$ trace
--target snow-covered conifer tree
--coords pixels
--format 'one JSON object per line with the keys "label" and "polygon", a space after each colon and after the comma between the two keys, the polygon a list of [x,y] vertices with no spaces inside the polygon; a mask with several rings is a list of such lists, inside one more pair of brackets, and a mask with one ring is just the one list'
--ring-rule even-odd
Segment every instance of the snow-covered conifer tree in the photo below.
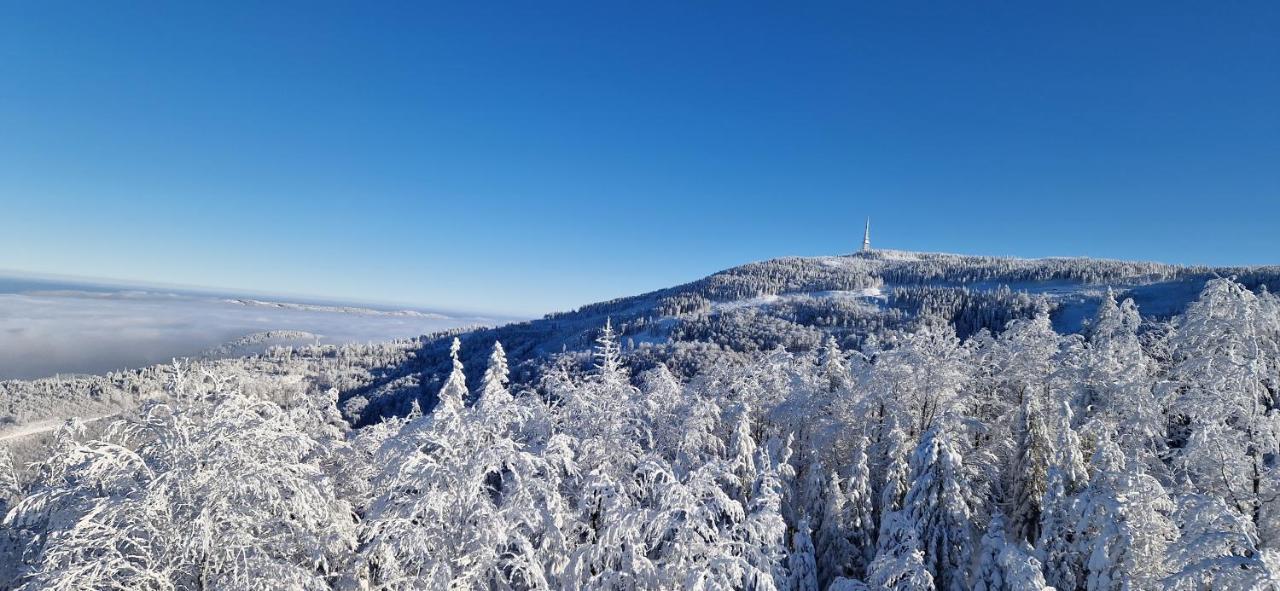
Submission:
{"label": "snow-covered conifer tree", "polygon": [[379,494],[365,515],[359,563],[353,576],[364,585],[377,589],[456,587],[471,588],[549,587],[569,554],[566,530],[576,523],[562,494],[561,469],[550,444],[541,456],[530,451],[497,423],[512,413],[513,401],[497,401],[487,409],[465,407],[444,415],[448,420],[427,417],[405,425],[400,434],[385,444],[378,459],[385,468],[375,484]]}
{"label": "snow-covered conifer tree", "polygon": [[[821,530],[825,517],[825,510],[828,502],[825,497],[831,489],[828,484],[823,465],[821,461],[814,457],[804,471],[804,476],[797,486],[799,515],[795,521],[804,517],[812,527]],[[839,482],[834,485],[834,490],[839,491]]]}
{"label": "snow-covered conifer tree", "polygon": [[1008,544],[1005,529],[1005,521],[1002,513],[996,512],[992,517],[980,542],[978,558],[978,564],[974,579],[973,591],[1003,591],[1005,587],[1005,574],[1000,564],[1002,554]]}
{"label": "snow-covered conifer tree", "polygon": [[11,504],[17,502],[22,495],[21,486],[18,479],[11,452],[6,447],[0,447],[0,519],[6,513]]}
{"label": "snow-covered conifer tree", "polygon": [[759,468],[747,505],[747,515],[742,528],[746,551],[746,563],[749,567],[744,588],[756,591],[765,591],[784,588],[788,581],[786,563],[787,550],[785,537],[786,524],[781,514],[784,484],[778,470],[778,465],[773,462],[766,448],[760,448],[757,453],[756,464]]}
{"label": "snow-covered conifer tree", "polygon": [[910,485],[910,452],[907,434],[895,425],[886,434],[884,480],[881,486],[879,509],[881,523],[878,536],[883,536],[884,522],[888,515],[902,508],[903,499]]}
{"label": "snow-covered conifer tree", "polygon": [[594,355],[596,362],[596,370],[599,381],[609,385],[615,385],[626,382],[628,378],[627,372],[622,360],[621,348],[619,344],[617,335],[612,326],[611,319],[606,319],[606,323],[596,341],[597,345]]}
{"label": "snow-covered conifer tree", "polygon": [[798,524],[793,535],[791,552],[788,561],[790,581],[790,589],[797,591],[818,591],[817,568],[815,560],[815,550],[810,534],[810,529],[808,521],[802,518]]}
{"label": "snow-covered conifer tree", "polygon": [[823,384],[829,392],[839,392],[847,389],[850,379],[850,372],[849,365],[838,343],[833,335],[828,335],[823,345],[819,363]]}
{"label": "snow-covered conifer tree", "polygon": [[962,591],[968,587],[971,530],[971,494],[964,476],[961,456],[952,444],[946,430],[935,427],[926,432],[912,457],[911,466],[912,484],[905,497],[902,511],[916,534],[925,556],[925,565],[941,590]]}
{"label": "snow-covered conifer tree", "polygon": [[842,524],[855,554],[849,558],[850,573],[856,578],[862,577],[875,554],[878,525],[875,517],[867,455],[865,450],[870,446],[869,439],[863,438],[861,444],[855,449],[849,477],[846,481],[846,492],[847,500],[844,505]]}
{"label": "snow-covered conifer tree", "polygon": [[505,404],[511,400],[511,394],[507,387],[509,382],[509,370],[505,352],[500,342],[495,341],[482,382],[482,390],[478,405],[487,406]]}
{"label": "snow-covered conifer tree", "polygon": [[1084,559],[1083,585],[1089,591],[1108,591],[1151,588],[1168,573],[1163,557],[1167,546],[1178,535],[1170,517],[1174,507],[1163,487],[1153,478],[1143,473],[1141,465],[1128,465],[1123,452],[1115,442],[1105,437],[1099,441],[1092,462],[1093,478],[1077,499],[1075,535],[1076,550]]}
{"label": "snow-covered conifer tree", "polygon": [[1054,461],[1054,449],[1045,422],[1039,396],[1029,395],[1024,398],[1015,426],[1017,441],[1011,472],[1008,500],[1012,531],[1019,539],[1032,541],[1037,540],[1042,502],[1047,486],[1047,473]]}
{"label": "snow-covered conifer tree", "polygon": [[437,396],[437,405],[433,412],[442,414],[455,415],[463,408],[468,395],[463,364],[458,357],[461,346],[460,340],[455,337],[450,347],[450,355],[452,363],[451,372]]}
{"label": "snow-covered conifer tree", "polygon": [[[695,396],[687,396],[679,379],[663,364],[659,364],[654,368],[640,374],[642,416],[647,420],[654,438],[654,448],[674,460],[681,446],[681,442],[687,435],[685,427],[693,428],[696,423],[685,424],[691,414],[696,414],[693,405],[701,399]],[[702,431],[709,427],[702,425],[696,429]],[[698,461],[703,460],[699,452]]]}
{"label": "snow-covered conifer tree", "polygon": [[1060,470],[1050,467],[1048,474],[1046,492],[1041,504],[1039,536],[1035,546],[1042,563],[1047,584],[1057,589],[1076,589],[1083,578],[1083,559],[1075,542],[1075,525],[1071,500],[1065,491],[1064,479]]}
{"label": "snow-covered conifer tree", "polygon": [[979,563],[973,586],[974,591],[1045,591],[1046,583],[1039,560],[1034,557],[1029,546],[1019,541],[1012,542],[1008,540],[1003,517],[997,512],[992,518],[982,539],[979,551]]}
{"label": "snow-covered conifer tree", "polygon": [[873,589],[895,591],[935,591],[935,580],[924,562],[924,557],[913,526],[902,512],[892,512],[885,515],[881,522],[880,539],[875,560],[869,565],[866,582]]}
{"label": "snow-covered conifer tree", "polygon": [[1086,460],[1080,436],[1072,426],[1073,416],[1070,401],[1061,401],[1057,406],[1057,412],[1048,413],[1055,439],[1053,451],[1053,466],[1060,471],[1065,489],[1068,493],[1073,493],[1087,484],[1089,478]]}
{"label": "snow-covered conifer tree", "polygon": [[1132,298],[1118,304],[1109,289],[1088,329],[1087,347],[1078,386],[1081,391],[1081,405],[1087,421],[1103,421],[1117,432],[1117,440],[1130,456],[1162,454],[1164,420],[1155,396],[1152,379],[1153,362],[1144,350],[1138,335],[1142,319]]}
{"label": "snow-covered conifer tree", "polygon": [[757,467],[756,463],[757,445],[751,433],[751,427],[750,406],[743,405],[738,412],[729,444],[727,460],[739,484],[740,498],[745,498],[745,494],[751,490],[751,486],[757,477]]}
{"label": "snow-covered conifer tree", "polygon": [[846,496],[840,485],[839,475],[833,471],[827,481],[827,490],[823,497],[826,502],[824,509],[826,517],[817,533],[816,544],[819,587],[824,587],[836,578],[850,576],[856,558],[861,550],[852,545],[846,520],[848,514],[846,506]]}
{"label": "snow-covered conifer tree", "polygon": [[706,462],[722,457],[725,452],[724,442],[716,434],[720,424],[722,410],[714,399],[698,399],[690,402],[680,424],[679,439],[674,451],[676,468],[682,472],[687,472]]}

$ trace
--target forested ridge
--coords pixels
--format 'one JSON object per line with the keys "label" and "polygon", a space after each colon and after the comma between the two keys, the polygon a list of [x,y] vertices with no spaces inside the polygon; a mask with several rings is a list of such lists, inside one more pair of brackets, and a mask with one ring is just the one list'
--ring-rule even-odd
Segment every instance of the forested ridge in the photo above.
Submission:
{"label": "forested ridge", "polygon": [[1209,267],[1080,258],[1031,259],[875,250],[841,256],[780,258],[738,266],[686,284],[552,314],[540,319],[475,330],[457,330],[426,336],[404,363],[387,369],[360,388],[342,391],[340,404],[349,421],[362,425],[407,413],[414,400],[428,408],[451,370],[448,351],[455,336],[463,341],[462,357],[471,380],[479,380],[490,344],[501,340],[512,359],[512,380],[523,385],[535,384],[554,357],[573,352],[580,367],[590,366],[588,352],[607,320],[611,322],[636,374],[663,364],[683,380],[718,364],[741,364],[756,355],[780,347],[794,353],[818,350],[831,335],[844,350],[860,350],[868,337],[906,328],[923,316],[939,317],[954,325],[958,336],[965,339],[984,329],[997,334],[1011,321],[1047,315],[1059,333],[1079,333],[1109,289],[1120,299],[1134,299],[1146,320],[1162,321],[1182,312],[1210,279],[1229,277],[1250,289],[1280,284],[1280,267]]}
{"label": "forested ridge", "polygon": [[[179,363],[165,372],[164,396],[150,396],[104,429],[71,422],[59,431],[46,459],[21,467],[0,451],[0,498],[4,498],[0,587],[30,589],[797,589],[993,590],[1276,589],[1280,568],[1280,484],[1276,464],[1280,443],[1280,299],[1248,278],[1212,278],[1177,317],[1144,319],[1136,303],[1105,289],[1081,332],[1055,331],[1050,306],[1030,306],[994,330],[984,326],[958,330],[954,317],[921,307],[855,340],[842,331],[816,330],[812,348],[767,342],[675,371],[645,347],[629,346],[608,319],[596,331],[589,365],[571,353],[550,356],[530,383],[513,382],[504,346],[489,340],[477,365],[474,339],[449,338],[448,370],[429,398],[411,398],[408,413],[356,428],[333,380],[263,382],[251,372]],[[705,342],[688,346],[684,357],[721,350]],[[398,364],[417,354],[406,346],[394,358]],[[370,382],[371,366],[348,389]],[[466,363],[484,371],[469,381]]]}

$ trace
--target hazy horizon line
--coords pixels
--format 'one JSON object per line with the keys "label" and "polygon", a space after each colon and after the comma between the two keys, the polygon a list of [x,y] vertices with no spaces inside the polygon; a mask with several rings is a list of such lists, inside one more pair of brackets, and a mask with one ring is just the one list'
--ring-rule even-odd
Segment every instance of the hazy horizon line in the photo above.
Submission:
{"label": "hazy horizon line", "polygon": [[240,287],[189,284],[139,279],[55,273],[0,267],[0,278],[26,279],[66,284],[70,286],[125,289],[136,288],[147,290],[166,290],[182,295],[225,297],[248,296],[259,298],[270,298],[271,303],[290,303],[320,305],[339,305],[371,307],[385,311],[395,311],[402,310],[442,314],[457,317],[483,317],[497,320],[514,321],[532,317],[507,311],[463,309],[447,307],[435,307],[402,301],[359,298],[346,298],[294,292],[282,292]]}

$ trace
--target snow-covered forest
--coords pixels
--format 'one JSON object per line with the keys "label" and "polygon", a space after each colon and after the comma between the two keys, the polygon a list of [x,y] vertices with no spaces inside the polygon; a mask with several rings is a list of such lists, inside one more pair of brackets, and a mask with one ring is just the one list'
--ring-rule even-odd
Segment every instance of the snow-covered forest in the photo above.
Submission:
{"label": "snow-covered forest", "polygon": [[[338,396],[360,384],[275,380],[217,365],[179,364],[165,372],[165,395],[148,397],[104,426],[71,421],[58,430],[47,455],[27,466],[0,450],[0,589],[514,589],[979,590],[1280,589],[1280,298],[1259,287],[1220,277],[1206,282],[1198,297],[1172,319],[1143,319],[1134,301],[1105,292],[1082,332],[1057,332],[1045,306],[1027,306],[994,333],[982,322],[957,331],[956,319],[920,308],[847,347],[830,331],[814,347],[751,347],[688,371],[674,371],[642,347],[627,346],[610,322],[598,331],[590,365],[569,354],[550,357],[529,382],[513,382],[503,345],[490,341],[481,352],[459,350],[476,339],[450,339],[450,367],[424,410],[415,398],[408,413],[358,427]],[[751,281],[706,286],[755,298]],[[709,307],[688,294],[672,306]],[[910,302],[934,301],[928,291],[916,290]],[[843,289],[876,287],[855,281]],[[1125,272],[1176,273],[1155,268]]]}
{"label": "snow-covered forest", "polygon": [[491,343],[501,341],[512,358],[512,382],[534,385],[550,362],[567,352],[577,354],[580,366],[589,366],[588,352],[606,321],[611,320],[635,375],[662,364],[684,380],[723,364],[738,365],[780,347],[792,352],[820,350],[829,336],[844,350],[862,350],[869,338],[907,329],[926,315],[954,324],[958,337],[965,340],[983,329],[999,334],[1010,321],[1047,315],[1058,333],[1080,333],[1110,288],[1119,300],[1133,299],[1151,327],[1184,311],[1210,278],[1229,277],[1252,290],[1280,283],[1280,267],[1204,267],[1084,258],[1023,259],[885,250],[870,250],[839,256],[778,258],[730,268],[689,283],[634,296],[589,305],[537,319],[484,329],[448,332],[428,336],[404,363],[369,376],[365,386],[340,392],[340,405],[347,419],[360,426],[407,413],[414,399],[428,407],[451,370],[449,351],[454,336],[462,340],[461,354],[470,380],[480,380]]}

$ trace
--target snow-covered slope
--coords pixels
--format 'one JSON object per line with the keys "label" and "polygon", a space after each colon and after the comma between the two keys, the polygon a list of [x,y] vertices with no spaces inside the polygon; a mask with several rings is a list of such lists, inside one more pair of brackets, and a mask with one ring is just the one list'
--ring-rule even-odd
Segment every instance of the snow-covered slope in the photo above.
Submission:
{"label": "snow-covered slope", "polygon": [[[1132,298],[1148,320],[1161,320],[1181,312],[1211,278],[1230,275],[1252,290],[1280,283],[1280,267],[1214,268],[1080,258],[1025,259],[895,251],[876,251],[839,256],[778,258],[734,267],[685,284],[492,328],[449,328],[467,319],[441,319],[382,310],[356,310],[320,304],[291,305],[243,299],[175,297],[107,291],[90,296],[49,294],[50,287],[28,288],[21,295],[0,295],[0,308],[18,305],[23,298],[44,298],[42,306],[28,306],[10,319],[41,318],[39,311],[49,308],[48,321],[25,321],[18,332],[3,332],[10,340],[38,334],[64,334],[55,329],[92,311],[125,310],[112,316],[111,338],[96,348],[135,354],[136,348],[118,346],[121,337],[150,321],[185,330],[193,313],[228,334],[199,347],[161,349],[150,362],[188,355],[212,359],[262,354],[271,346],[307,347],[317,342],[336,344],[441,330],[412,343],[352,349],[338,355],[367,369],[368,375],[338,382],[344,408],[358,409],[353,417],[365,422],[406,412],[412,399],[430,404],[450,366],[447,346],[456,334],[462,340],[462,360],[477,383],[493,343],[501,340],[514,364],[512,377],[518,382],[533,382],[548,358],[564,353],[585,366],[589,349],[607,320],[617,329],[630,363],[638,372],[660,363],[686,376],[711,366],[780,347],[793,351],[813,350],[830,335],[845,349],[859,348],[868,336],[908,326],[924,315],[938,316],[952,322],[962,338],[984,329],[999,333],[1009,321],[1047,313],[1059,332],[1079,332],[1109,288],[1120,298]],[[0,395],[0,416],[40,418],[25,385],[11,384],[11,395]],[[111,406],[98,399],[116,390],[88,379],[83,386],[61,388],[85,394],[68,405],[94,412]],[[95,341],[80,336],[66,354],[92,349]],[[310,354],[325,359],[335,353],[319,349]],[[246,317],[255,319],[252,324],[233,324]],[[0,335],[0,350],[19,350],[5,345]],[[208,301],[220,314],[209,313]]]}
{"label": "snow-covered slope", "polygon": [[1280,282],[1280,266],[1218,268],[1071,257],[1033,259],[879,250],[838,256],[776,258],[731,268],[689,283],[644,294],[599,303],[529,321],[464,332],[452,331],[426,337],[421,350],[405,367],[389,371],[386,378],[354,394],[368,399],[368,418],[399,413],[407,392],[434,391],[447,371],[448,342],[459,333],[467,368],[482,368],[492,342],[501,340],[511,358],[524,361],[514,369],[516,380],[532,380],[548,355],[587,351],[607,319],[614,324],[635,366],[641,369],[660,362],[688,375],[727,356],[780,347],[795,351],[816,348],[828,334],[836,336],[843,348],[857,348],[868,335],[907,325],[923,315],[937,315],[954,323],[962,337],[983,329],[999,332],[1009,321],[1047,312],[1059,332],[1080,332],[1108,289],[1135,301],[1146,318],[1159,320],[1181,312],[1210,278],[1230,275],[1252,289]]}
{"label": "snow-covered slope", "polygon": [[[81,377],[0,383],[0,542],[0,588],[139,587],[144,579],[186,589],[211,572],[286,588],[440,586],[462,581],[505,581],[514,562],[542,588],[588,588],[616,578],[643,588],[678,589],[711,574],[717,588],[837,588],[882,588],[908,571],[919,588],[1076,588],[1079,581],[1110,580],[1131,588],[1271,589],[1277,580],[1276,510],[1275,368],[1280,367],[1280,300],[1262,289],[1277,269],[1200,269],[1080,259],[1029,261],[905,253],[782,259],[737,267],[686,285],[496,329],[458,331],[474,377],[468,379],[450,334],[379,344],[271,348],[267,354]],[[507,385],[509,363],[535,364],[562,350],[536,389]],[[213,357],[314,336],[277,331],[240,339]],[[1175,322],[1143,321],[1133,303],[1107,297],[1107,289],[1140,300],[1152,318],[1181,310]],[[1054,331],[1049,314],[1061,324],[1097,323],[1080,336]],[[205,540],[191,543],[191,524],[218,518]],[[237,550],[211,563],[204,549],[223,546]],[[493,339],[527,352],[507,358]],[[599,335],[589,358],[579,344]]]}

